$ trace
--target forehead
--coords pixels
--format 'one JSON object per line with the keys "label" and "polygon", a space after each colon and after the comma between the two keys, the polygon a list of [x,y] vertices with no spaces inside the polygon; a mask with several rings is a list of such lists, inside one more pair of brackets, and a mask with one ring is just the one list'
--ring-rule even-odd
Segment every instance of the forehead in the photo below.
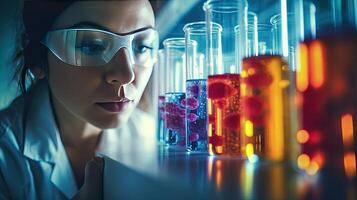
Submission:
{"label": "forehead", "polygon": [[55,29],[66,28],[82,22],[91,22],[107,28],[109,30],[113,32],[120,33],[124,33],[133,31],[141,28],[150,26],[154,27],[154,15],[150,3],[146,0],[122,0],[118,1],[79,1],[74,3],[65,10],[56,20],[52,28]]}

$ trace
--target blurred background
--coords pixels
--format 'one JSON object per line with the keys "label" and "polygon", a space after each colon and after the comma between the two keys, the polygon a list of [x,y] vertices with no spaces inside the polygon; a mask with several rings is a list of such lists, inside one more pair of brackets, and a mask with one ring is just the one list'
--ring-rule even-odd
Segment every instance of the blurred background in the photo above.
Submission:
{"label": "blurred background", "polygon": [[0,42],[1,46],[0,51],[0,109],[6,107],[13,99],[17,93],[17,88],[15,82],[11,82],[12,78],[13,71],[12,56],[14,50],[15,44],[15,33],[18,20],[17,13],[20,7],[20,1],[14,0],[16,1],[5,0],[7,1],[0,1],[0,22],[1,26],[0,37]]}

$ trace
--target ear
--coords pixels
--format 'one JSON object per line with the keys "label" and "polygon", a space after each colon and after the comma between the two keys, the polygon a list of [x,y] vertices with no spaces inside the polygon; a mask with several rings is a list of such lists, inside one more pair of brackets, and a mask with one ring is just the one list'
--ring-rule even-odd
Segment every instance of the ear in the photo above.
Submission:
{"label": "ear", "polygon": [[35,77],[37,79],[42,79],[46,77],[45,71],[39,67],[30,67],[31,74],[32,73]]}

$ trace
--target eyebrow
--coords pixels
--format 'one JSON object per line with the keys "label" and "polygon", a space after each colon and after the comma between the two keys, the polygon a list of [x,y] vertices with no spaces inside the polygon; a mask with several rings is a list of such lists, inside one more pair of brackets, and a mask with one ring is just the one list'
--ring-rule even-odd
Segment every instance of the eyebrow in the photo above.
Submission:
{"label": "eyebrow", "polygon": [[134,33],[142,31],[149,29],[157,30],[154,27],[150,26],[143,27],[129,32],[121,33],[114,32],[108,29],[108,28],[96,23],[88,21],[85,21],[83,22],[78,23],[66,28],[66,29],[75,28],[81,28],[86,27],[98,29],[113,33],[120,35],[125,35]]}

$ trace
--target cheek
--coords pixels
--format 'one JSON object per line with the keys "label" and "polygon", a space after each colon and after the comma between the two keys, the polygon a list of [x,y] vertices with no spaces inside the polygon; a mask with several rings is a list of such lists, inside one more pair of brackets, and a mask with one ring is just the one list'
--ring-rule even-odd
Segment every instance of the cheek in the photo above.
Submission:
{"label": "cheek", "polygon": [[153,68],[151,67],[149,68],[139,68],[135,69],[135,72],[136,78],[134,82],[134,83],[137,87],[140,94],[140,96],[143,92],[150,78],[152,71]]}
{"label": "cheek", "polygon": [[63,101],[80,102],[88,98],[100,80],[101,79],[95,78],[98,76],[94,70],[85,70],[73,67],[59,61],[54,58],[49,57],[49,72],[48,77],[51,89],[55,96]]}

